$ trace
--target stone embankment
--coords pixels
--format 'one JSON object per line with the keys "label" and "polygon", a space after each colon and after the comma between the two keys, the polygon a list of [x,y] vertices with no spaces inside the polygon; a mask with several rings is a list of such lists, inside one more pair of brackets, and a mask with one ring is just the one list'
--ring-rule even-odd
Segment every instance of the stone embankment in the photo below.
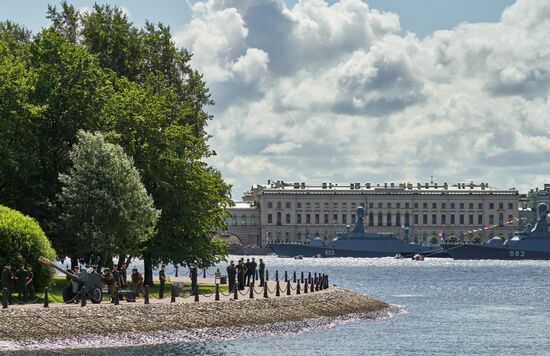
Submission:
{"label": "stone embankment", "polygon": [[375,312],[388,308],[388,304],[351,291],[336,287],[313,293],[265,299],[261,298],[232,301],[187,303],[137,304],[121,304],[117,306],[103,304],[85,307],[30,308],[12,307],[0,311],[0,340],[19,340],[53,338],[59,337],[64,338],[89,335],[104,335],[117,333],[183,330],[211,327],[228,327],[252,325],[261,325],[323,317],[337,317],[353,314],[363,314]]}

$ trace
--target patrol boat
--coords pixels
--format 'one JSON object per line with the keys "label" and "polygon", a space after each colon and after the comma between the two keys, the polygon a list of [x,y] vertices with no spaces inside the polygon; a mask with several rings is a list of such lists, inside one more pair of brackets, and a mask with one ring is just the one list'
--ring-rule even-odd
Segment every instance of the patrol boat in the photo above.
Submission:
{"label": "patrol boat", "polygon": [[427,246],[408,243],[408,229],[405,230],[405,240],[401,240],[395,235],[391,233],[370,233],[365,231],[364,226],[364,217],[366,210],[360,205],[356,211],[357,220],[353,230],[337,234],[333,239],[324,241],[319,237],[314,238],[310,243],[306,244],[272,243],[268,244],[277,255],[283,257],[292,257],[300,255],[306,257],[392,257],[398,254],[404,257],[411,257],[417,254],[436,257],[448,257],[440,246]]}
{"label": "patrol boat", "polygon": [[461,260],[468,259],[526,260],[550,260],[550,233],[548,230],[547,218],[549,214],[549,209],[547,204],[542,203],[537,206],[538,218],[537,222],[532,230],[528,231],[517,232],[515,236],[507,241],[503,241],[500,237],[494,237],[485,244],[471,244],[463,245],[443,244],[442,246],[452,258]]}

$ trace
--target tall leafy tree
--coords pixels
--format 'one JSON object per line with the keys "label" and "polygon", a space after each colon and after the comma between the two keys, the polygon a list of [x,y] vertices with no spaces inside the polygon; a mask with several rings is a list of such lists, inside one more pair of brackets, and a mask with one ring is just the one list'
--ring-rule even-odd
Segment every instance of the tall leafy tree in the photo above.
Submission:
{"label": "tall leafy tree", "polygon": [[73,164],[68,173],[60,175],[60,180],[63,185],[62,190],[58,195],[60,206],[59,236],[63,238],[65,252],[84,261],[97,263],[101,266],[111,264],[113,255],[139,255],[141,247],[153,235],[159,212],[154,208],[152,200],[141,181],[139,173],[133,165],[132,159],[125,154],[120,146],[106,142],[103,135],[99,133],[93,134],[82,131],[78,132],[78,142],[71,152],[70,157]]}

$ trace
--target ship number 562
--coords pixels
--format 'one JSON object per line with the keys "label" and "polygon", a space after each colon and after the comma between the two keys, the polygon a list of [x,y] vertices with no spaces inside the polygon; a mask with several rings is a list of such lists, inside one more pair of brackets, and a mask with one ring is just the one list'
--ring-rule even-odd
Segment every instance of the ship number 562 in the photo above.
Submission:
{"label": "ship number 562", "polygon": [[510,257],[525,257],[525,251],[510,251]]}

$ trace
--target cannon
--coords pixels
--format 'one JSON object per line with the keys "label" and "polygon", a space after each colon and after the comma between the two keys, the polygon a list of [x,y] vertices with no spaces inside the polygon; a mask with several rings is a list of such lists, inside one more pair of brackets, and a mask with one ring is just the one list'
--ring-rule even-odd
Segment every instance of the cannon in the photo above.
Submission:
{"label": "cannon", "polygon": [[89,273],[84,269],[77,275],[69,271],[67,271],[55,265],[55,263],[43,257],[39,257],[39,262],[45,265],[53,267],[60,272],[67,276],[69,282],[63,291],[63,300],[65,303],[69,303],[78,298],[78,294],[83,287],[85,287],[86,294],[86,298],[90,300],[92,303],[97,304],[102,301],[104,284],[101,275],[94,273]]}

